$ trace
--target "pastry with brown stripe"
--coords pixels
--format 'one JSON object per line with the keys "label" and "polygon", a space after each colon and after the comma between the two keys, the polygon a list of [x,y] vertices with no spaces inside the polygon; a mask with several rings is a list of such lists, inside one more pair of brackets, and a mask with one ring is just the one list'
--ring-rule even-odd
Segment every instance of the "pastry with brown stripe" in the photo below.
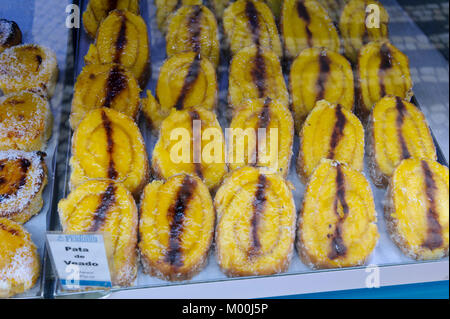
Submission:
{"label": "pastry with brown stripe", "polygon": [[224,32],[227,39],[227,42],[233,55],[237,53],[242,49],[254,45],[266,49],[272,50],[278,58],[282,58],[282,51],[280,39],[273,15],[270,9],[264,2],[255,0],[238,0],[227,7],[224,12],[223,19]]}
{"label": "pastry with brown stripe", "polygon": [[292,100],[292,108],[295,120],[296,130],[300,131],[303,123],[308,114],[316,104],[317,101],[324,99],[333,104],[339,104],[348,110],[352,111],[354,104],[354,87],[353,72],[350,64],[342,55],[324,48],[309,48],[303,50],[293,62],[291,68],[289,78],[290,91]]}
{"label": "pastry with brown stripe", "polygon": [[202,5],[203,0],[154,0],[154,4],[156,7],[156,19],[158,27],[161,33],[166,34],[168,29],[168,26],[172,17],[173,13],[177,11],[181,6],[196,5]]}
{"label": "pastry with brown stripe", "polygon": [[42,193],[47,183],[47,168],[44,160],[45,154],[41,152],[29,152],[11,150],[7,151],[0,151],[0,217],[5,217],[21,224],[25,223],[33,216],[39,213],[43,205]]}
{"label": "pastry with brown stripe", "polygon": [[200,177],[209,189],[214,191],[219,185],[227,171],[227,165],[225,162],[225,141],[221,127],[214,113],[202,107],[192,107],[192,108],[181,110],[173,110],[169,116],[162,122],[158,140],[153,151],[152,160],[152,166],[154,174],[159,178],[166,180],[172,176],[184,173]]}
{"label": "pastry with brown stripe", "polygon": [[389,16],[386,10],[378,0],[351,0],[344,8],[339,21],[339,27],[343,41],[343,45],[346,57],[355,64],[358,59],[358,55],[360,48],[371,41],[388,40],[388,28]]}
{"label": "pastry with brown stripe", "polygon": [[199,178],[189,175],[181,174],[169,178],[166,182],[154,181],[146,186],[142,195],[140,211],[139,234],[140,239],[139,246],[144,272],[163,279],[173,281],[188,280],[201,271],[206,263],[214,232],[215,212],[212,200],[207,187]]}
{"label": "pastry with brown stripe", "polygon": [[321,164],[315,169],[308,182],[303,200],[303,206],[300,212],[296,248],[303,263],[312,268],[332,268],[356,266],[362,265],[366,262],[376,245],[379,236],[376,224],[377,220],[374,202],[370,186],[364,175],[344,164],[330,160],[323,160]]}
{"label": "pastry with brown stripe", "polygon": [[144,142],[138,127],[133,119],[115,110],[106,108],[99,108],[92,111],[83,119],[74,133],[72,140],[72,156],[70,160],[71,169],[70,184],[71,189],[90,179],[112,179],[122,183],[137,198],[147,182],[149,175],[148,159]]}
{"label": "pastry with brown stripe", "polygon": [[283,35],[285,56],[292,61],[303,49],[314,47],[323,47],[335,52],[339,52],[340,48],[340,40],[336,29],[331,19],[324,8],[315,0],[285,0],[283,6],[281,24],[281,34]]}
{"label": "pastry with brown stripe", "polygon": [[389,232],[392,239],[405,255],[418,260],[440,259],[449,255],[449,172],[448,168],[432,160],[426,159],[406,159],[401,162],[395,170],[390,182],[385,208],[385,216]]}
{"label": "pastry with brown stripe", "polygon": [[112,108],[134,119],[137,117],[140,106],[140,91],[139,84],[130,71],[118,64],[90,64],[85,66],[79,75],[75,84],[71,110],[70,121],[72,129],[76,129],[81,121],[91,110],[102,107]]}
{"label": "pastry with brown stripe", "polygon": [[412,87],[413,86],[410,74],[408,57],[388,41],[382,42],[371,42],[361,48],[358,59],[357,78],[356,89],[357,87],[357,110],[361,118],[366,119],[370,113],[374,104],[386,95],[394,95],[409,101],[413,94]]}
{"label": "pastry with brown stripe", "polygon": [[293,186],[277,174],[266,174],[260,169],[248,166],[236,170],[229,174],[217,192],[214,202],[217,213],[216,241],[216,258],[223,272],[229,276],[269,275],[283,272],[288,269],[293,252],[295,232],[295,226],[296,212],[291,190]]}
{"label": "pastry with brown stripe", "polygon": [[37,94],[27,91],[12,93],[8,95],[0,97],[0,150],[8,150],[12,149],[28,151],[33,151],[44,150],[52,132],[52,124],[53,118],[48,101]]}
{"label": "pastry with brown stripe", "polygon": [[156,89],[156,99],[148,89],[147,97],[142,100],[142,110],[148,122],[154,130],[158,130],[162,122],[170,113],[173,109],[180,110],[195,106],[201,106],[209,110],[213,110],[216,106],[217,100],[218,88],[215,69],[211,63],[207,58],[202,58],[194,52],[187,52],[178,54],[166,60],[162,67],[161,67]]}
{"label": "pastry with brown stripe", "polygon": [[117,9],[126,10],[138,15],[140,10],[139,7],[139,0],[89,0],[87,7],[82,16],[83,21],[83,25],[86,32],[90,37],[95,38],[98,28],[104,18],[106,18],[111,11]]}
{"label": "pastry with brown stripe", "polygon": [[294,128],[292,116],[290,111],[287,106],[276,100],[266,99],[261,99],[245,100],[241,105],[231,121],[230,128],[232,133],[228,137],[227,150],[231,170],[247,165],[263,167],[269,172],[277,173],[286,178],[289,170],[293,142]]}
{"label": "pastry with brown stripe", "polygon": [[35,244],[32,242],[30,234],[19,224],[8,219],[0,217],[0,297],[11,297],[29,290],[35,285],[40,274],[40,265],[39,256]]}
{"label": "pastry with brown stripe", "polygon": [[109,14],[100,24],[96,37],[95,44],[91,44],[87,53],[84,59],[87,64],[115,63],[120,64],[131,71],[142,87],[144,87],[150,74],[150,65],[149,61],[150,55],[150,50],[147,27],[142,17],[131,12],[122,10],[112,10]]}
{"label": "pastry with brown stripe", "polygon": [[137,274],[137,257],[136,250],[137,246],[138,214],[137,208],[131,193],[120,183],[109,180],[90,180],[80,185],[58,203],[58,211],[63,231],[68,233],[75,232],[100,232],[105,233],[105,244],[107,255],[111,257],[112,263],[110,270],[113,285],[124,286],[132,286]]}
{"label": "pastry with brown stripe", "polygon": [[241,50],[232,59],[229,72],[228,102],[233,111],[237,111],[242,102],[248,99],[264,98],[269,97],[274,100],[278,100],[285,105],[289,105],[289,95],[287,90],[279,60],[273,51],[268,50],[253,46]]}
{"label": "pastry with brown stripe", "polygon": [[183,6],[176,11],[172,16],[169,24],[169,28],[166,37],[166,51],[169,58],[181,52],[194,52],[198,54],[202,57],[208,58],[213,65],[217,68],[219,61],[220,50],[218,29],[216,20],[213,13],[206,7],[202,5],[194,5],[192,6]]}
{"label": "pastry with brown stripe", "polygon": [[18,45],[22,43],[22,34],[20,29],[16,22],[4,19],[0,19],[0,53],[6,49],[13,46]]}
{"label": "pastry with brown stripe", "polygon": [[297,165],[297,173],[304,184],[306,184],[309,177],[320,163],[322,159],[334,159],[349,166],[358,171],[362,171],[364,164],[364,130],[362,125],[358,118],[352,113],[344,108],[339,104],[331,104],[324,100],[320,100],[307,117],[300,134],[300,144]]}
{"label": "pastry with brown stripe", "polygon": [[39,94],[48,98],[52,98],[58,76],[58,70],[57,61],[55,53],[48,48],[34,44],[24,44],[11,47],[0,53],[0,89],[6,94],[28,90]]}
{"label": "pastry with brown stripe", "polygon": [[370,171],[374,184],[379,187],[386,187],[397,165],[404,159],[412,157],[415,158],[425,158],[433,160],[437,159],[434,143],[424,115],[416,106],[403,100],[397,96],[386,96],[376,103],[369,118],[367,144]]}

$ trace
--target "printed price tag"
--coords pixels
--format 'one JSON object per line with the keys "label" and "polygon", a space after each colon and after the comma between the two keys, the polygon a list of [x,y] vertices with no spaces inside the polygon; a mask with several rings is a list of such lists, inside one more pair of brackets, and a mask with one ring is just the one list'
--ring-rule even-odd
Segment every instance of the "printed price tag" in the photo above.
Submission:
{"label": "printed price tag", "polygon": [[73,234],[55,233],[47,233],[47,244],[56,270],[62,286],[66,289],[80,289],[86,287],[112,287],[107,255],[105,248],[104,238],[102,234]]}

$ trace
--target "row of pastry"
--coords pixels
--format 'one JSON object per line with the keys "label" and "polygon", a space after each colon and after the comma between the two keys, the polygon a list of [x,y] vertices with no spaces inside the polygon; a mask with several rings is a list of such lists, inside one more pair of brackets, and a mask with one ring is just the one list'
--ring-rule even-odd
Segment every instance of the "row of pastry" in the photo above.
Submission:
{"label": "row of pastry", "polygon": [[52,133],[52,113],[49,102],[55,88],[58,72],[56,56],[50,49],[34,44],[22,44],[22,32],[15,22],[0,18],[0,89],[4,95],[0,97],[0,297],[4,296],[8,297],[30,290],[36,283],[40,274],[40,259],[30,234],[22,225],[40,212],[43,206],[42,194],[47,182],[47,168],[44,161],[46,144]]}

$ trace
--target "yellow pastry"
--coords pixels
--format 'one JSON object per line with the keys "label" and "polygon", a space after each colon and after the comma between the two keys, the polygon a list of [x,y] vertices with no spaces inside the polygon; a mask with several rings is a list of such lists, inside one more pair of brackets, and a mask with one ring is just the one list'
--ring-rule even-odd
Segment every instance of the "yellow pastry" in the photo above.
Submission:
{"label": "yellow pastry", "polygon": [[[247,165],[265,167],[269,172],[278,173],[284,177],[288,174],[292,150],[294,128],[292,116],[287,106],[276,100],[266,99],[254,99],[243,102],[231,121],[230,129],[233,134],[228,136],[229,139],[227,144],[230,167],[231,170]],[[259,130],[261,129],[265,130],[263,135]]]}
{"label": "yellow pastry", "polygon": [[300,212],[297,239],[297,249],[302,262],[312,268],[331,268],[357,266],[364,264],[375,247],[379,236],[376,223],[377,219],[372,192],[369,184],[362,173],[336,161],[324,160],[321,164],[315,169],[307,185],[303,200],[303,206]]}
{"label": "yellow pastry", "polygon": [[5,150],[14,149],[28,151],[35,151],[45,149],[47,141],[50,137],[52,132],[52,115],[48,101],[44,98],[34,93],[26,91],[16,93],[12,93],[6,96],[0,97],[0,150]]}
{"label": "yellow pastry", "polygon": [[353,110],[354,100],[354,89],[353,72],[350,64],[344,57],[337,53],[323,48],[309,48],[302,51],[294,61],[291,66],[289,83],[292,100],[292,108],[296,125],[296,130],[299,131],[306,117],[319,100],[325,99],[331,103],[341,105],[348,110]]}
{"label": "yellow pastry", "polygon": [[205,6],[201,5],[194,5],[192,6],[183,6],[174,13],[171,18],[168,31],[166,38],[166,51],[169,58],[179,53],[192,51],[197,53],[202,57],[207,57],[216,68],[218,66],[220,53],[219,38],[217,23],[213,13]]}
{"label": "yellow pastry", "polygon": [[4,19],[0,19],[0,53],[6,49],[13,46],[18,45],[22,43],[22,34],[20,29],[16,22]]}
{"label": "yellow pastry", "polygon": [[80,185],[58,203],[58,211],[63,231],[68,233],[87,232],[98,232],[105,233],[105,243],[107,254],[112,260],[110,267],[111,277],[113,285],[124,286],[131,286],[136,278],[137,270],[137,258],[136,254],[137,242],[138,214],[137,208],[131,193],[120,183],[109,180],[90,180]]}
{"label": "yellow pastry", "polygon": [[83,119],[74,133],[72,140],[72,155],[70,162],[72,170],[70,178],[70,185],[72,189],[87,180],[103,178],[112,179],[122,183],[133,195],[137,197],[147,182],[149,174],[148,159],[143,138],[136,124],[132,119],[121,113],[112,109],[100,108],[92,111]]}
{"label": "yellow pastry", "polygon": [[293,59],[304,49],[312,47],[325,47],[332,51],[339,52],[340,44],[338,33],[331,19],[323,7],[315,0],[285,0],[283,5],[281,23],[281,32],[283,36],[285,54],[288,59]]}
{"label": "yellow pastry", "polygon": [[190,175],[181,174],[172,177],[165,182],[154,181],[145,187],[141,201],[139,231],[140,240],[139,245],[144,272],[171,281],[185,280],[189,279],[202,270],[207,261],[208,254],[212,241],[214,232],[215,214],[213,203],[207,187],[199,178]]}
{"label": "yellow pastry", "polygon": [[75,84],[70,118],[70,122],[72,129],[76,128],[89,111],[102,107],[112,108],[135,119],[138,113],[140,105],[140,96],[139,98],[140,89],[138,83],[130,71],[118,64],[91,64],[84,67],[82,71],[79,75]]}
{"label": "yellow pastry", "polygon": [[420,260],[438,259],[449,255],[449,172],[448,168],[432,160],[420,159],[406,159],[401,162],[395,170],[389,185],[387,200],[385,206],[385,216],[390,236],[403,253],[412,258]]}
{"label": "yellow pastry", "polygon": [[30,90],[46,97],[51,98],[53,94],[58,76],[58,71],[56,55],[48,48],[33,44],[24,44],[11,47],[3,51],[0,55],[0,88],[4,94],[7,94],[24,90]]}
{"label": "yellow pastry", "polygon": [[374,184],[379,187],[388,185],[389,179],[392,175],[396,166],[404,159],[412,157],[417,158],[425,158],[433,160],[437,159],[436,151],[428,125],[422,112],[414,105],[395,96],[386,96],[376,103],[369,118],[368,131],[368,154],[370,166],[370,171]]}
{"label": "yellow pastry", "polygon": [[216,258],[222,270],[229,276],[269,275],[286,271],[289,265],[293,251],[295,228],[296,211],[291,191],[292,186],[278,174],[266,174],[260,169],[252,167],[243,167],[229,174],[217,192],[214,201],[217,214],[216,239]]}
{"label": "yellow pastry", "polygon": [[6,217],[18,223],[23,224],[33,216],[39,213],[43,205],[42,193],[47,183],[47,168],[44,161],[45,154],[40,152],[29,152],[11,150],[7,151],[0,151],[0,217]]}
{"label": "yellow pastry", "polygon": [[201,5],[203,2],[203,0],[153,0],[156,7],[156,19],[158,28],[163,34],[167,33],[168,26],[173,13],[177,11],[181,6],[188,5]]}
{"label": "yellow pastry", "polygon": [[364,164],[364,130],[362,125],[358,118],[352,113],[344,108],[340,105],[331,104],[324,100],[320,100],[316,105],[307,118],[300,133],[300,146],[297,164],[297,172],[302,181],[306,184],[309,177],[322,159],[334,159],[349,166],[358,171],[362,171]]}

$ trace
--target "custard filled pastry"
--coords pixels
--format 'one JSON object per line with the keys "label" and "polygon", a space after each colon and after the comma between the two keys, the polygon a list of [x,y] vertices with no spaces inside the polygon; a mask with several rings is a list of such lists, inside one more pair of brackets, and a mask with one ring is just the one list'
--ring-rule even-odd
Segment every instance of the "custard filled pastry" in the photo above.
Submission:
{"label": "custard filled pastry", "polygon": [[163,34],[167,33],[169,23],[173,13],[177,11],[181,6],[190,5],[202,5],[203,0],[153,0],[156,7],[156,19],[158,28]]}
{"label": "custard filled pastry", "polygon": [[313,109],[317,101],[324,99],[333,104],[339,104],[348,110],[352,111],[354,103],[354,87],[353,72],[350,64],[344,57],[337,53],[323,48],[309,48],[302,51],[294,61],[291,67],[289,83],[292,100],[292,108],[295,120],[296,130],[300,131],[302,125],[309,112]]}
{"label": "custard filled pastry", "polygon": [[150,62],[149,64],[150,51],[146,24],[141,16],[122,10],[113,10],[101,23],[98,29],[95,44],[91,44],[85,58],[86,64],[98,63],[118,63],[129,69],[142,86],[144,86],[150,74]]}
{"label": "custard filled pastry", "polygon": [[289,266],[294,244],[296,212],[291,190],[292,186],[278,174],[266,174],[260,169],[252,167],[244,167],[231,172],[217,192],[214,201],[217,214],[217,221],[215,242],[217,260],[223,272],[230,276],[269,275],[284,272]]}
{"label": "custard filled pastry", "polygon": [[127,10],[135,14],[139,15],[139,0],[113,0],[115,1],[107,0],[90,0],[85,11],[82,16],[84,29],[90,37],[95,38],[98,28],[103,19],[106,18],[111,11],[116,9]]}
{"label": "custard filled pastry", "polygon": [[144,272],[163,279],[173,281],[188,280],[201,271],[206,263],[214,232],[215,214],[214,206],[208,189],[199,178],[190,175],[180,174],[172,177],[165,182],[154,181],[145,187],[142,197],[140,211],[139,234],[140,241],[139,246]]}
{"label": "custard filled pastry", "polygon": [[36,283],[40,273],[40,265],[39,256],[35,244],[32,242],[30,234],[19,224],[8,219],[0,217],[0,297],[10,297],[24,292],[32,288]]}
{"label": "custard filled pastry", "polygon": [[70,118],[70,122],[72,129],[76,128],[89,111],[102,107],[112,108],[134,119],[137,117],[140,105],[140,96],[139,98],[140,89],[138,83],[130,71],[118,64],[91,64],[84,67],[75,84]]}
{"label": "custard filled pastry", "polygon": [[[247,165],[265,167],[270,173],[278,173],[284,177],[286,177],[288,173],[292,151],[292,147],[294,131],[294,126],[291,113],[287,106],[276,100],[266,99],[254,99],[243,102],[231,121],[231,132],[236,132],[230,136],[227,145],[228,158],[230,163],[230,169],[234,169]],[[261,132],[261,129],[266,131]]]}
{"label": "custard filled pastry", "polygon": [[58,211],[63,231],[68,233],[75,232],[101,232],[107,234],[105,244],[107,255],[112,257],[111,276],[113,285],[124,286],[132,285],[137,273],[137,258],[136,254],[137,242],[138,214],[137,207],[131,194],[122,184],[111,180],[90,180],[80,185],[65,198],[58,203]]}
{"label": "custard filled pastry", "polygon": [[5,150],[14,149],[28,151],[36,151],[45,149],[47,141],[50,137],[52,132],[52,114],[47,100],[37,94],[27,91],[23,91],[16,93],[12,93],[6,96],[0,97],[0,150]]}
{"label": "custard filled pastry", "polygon": [[277,29],[272,12],[269,8],[263,1],[251,0],[238,0],[228,6],[224,13],[223,20],[224,32],[233,55],[237,53],[243,48],[255,45],[255,46],[272,50],[278,58],[282,58],[282,51],[281,44]]}
{"label": "custard filled pastry", "polygon": [[6,49],[13,46],[18,45],[22,43],[22,34],[20,29],[16,22],[4,19],[0,19],[0,53]]}
{"label": "custard filled pastry", "polygon": [[300,212],[297,242],[297,249],[302,262],[312,268],[332,268],[356,266],[363,265],[371,254],[376,245],[379,236],[376,223],[377,219],[371,187],[363,174],[344,164],[330,160],[323,160],[321,164],[315,169],[308,183],[303,200],[303,206]]}
{"label": "custard filled pastry", "polygon": [[0,151],[0,217],[6,217],[18,223],[23,224],[33,216],[39,213],[43,205],[42,193],[47,183],[47,168],[44,159],[45,154],[38,152],[29,152],[11,150],[7,151]]}
{"label": "custard filled pastry", "polygon": [[106,108],[100,108],[92,111],[83,119],[74,133],[72,141],[72,155],[70,162],[72,170],[70,178],[70,185],[72,189],[87,180],[103,178],[111,179],[122,183],[134,196],[138,196],[145,185],[149,176],[148,159],[143,138],[134,120],[115,110]]}
{"label": "custard filled pastry", "polygon": [[340,18],[339,27],[343,41],[345,53],[348,59],[355,63],[357,62],[359,50],[366,44],[373,41],[386,40],[388,39],[388,29],[389,15],[379,1],[373,0],[351,0],[345,7]]}
{"label": "custard filled pastry", "polygon": [[358,77],[357,90],[358,102],[357,100],[359,114],[364,118],[368,116],[374,104],[380,100],[384,95],[394,95],[409,101],[412,96],[412,82],[410,74],[408,57],[386,40],[385,42],[372,42],[361,48],[358,60]]}
{"label": "custard filled pastry", "polygon": [[261,98],[269,97],[274,100],[278,100],[285,105],[289,105],[289,96],[283,76],[279,60],[273,51],[263,49],[259,47],[252,46],[241,50],[233,57],[230,67],[229,76],[228,103],[235,112],[238,109],[242,102],[248,99]]}
{"label": "custard filled pastry", "polygon": [[437,159],[436,151],[432,137],[423,113],[414,105],[401,99],[399,96],[386,96],[376,103],[369,118],[368,131],[368,151],[370,167],[370,171],[374,184],[379,187],[387,186],[389,179],[392,175],[397,165],[404,159],[412,157],[415,158],[424,158],[433,160]]}
{"label": "custard filled pastry", "polygon": [[336,29],[331,19],[323,7],[315,0],[285,0],[283,6],[281,24],[281,32],[283,36],[285,54],[288,59],[294,59],[303,49],[314,47],[325,47],[332,51],[339,52],[340,48],[340,40]]}
{"label": "custard filled pastry", "polygon": [[178,54],[166,60],[162,67],[161,67],[156,89],[156,99],[148,89],[147,96],[142,102],[142,110],[148,122],[153,129],[159,129],[161,123],[170,113],[172,109],[180,110],[195,106],[201,106],[209,110],[213,110],[216,106],[217,100],[218,89],[215,70],[209,59],[200,57],[197,53],[191,52],[187,52]]}
{"label": "custard filled pastry", "polygon": [[216,20],[213,13],[206,7],[202,5],[195,5],[191,6],[183,6],[174,13],[171,18],[168,31],[166,38],[166,51],[169,58],[178,53],[191,51],[209,59],[212,64],[217,68],[219,61],[220,50],[218,29]]}
{"label": "custard filled pastry", "polygon": [[349,166],[358,171],[362,171],[364,163],[364,130],[362,125],[358,118],[352,113],[344,108],[340,104],[336,105],[332,104],[324,100],[320,100],[316,105],[307,118],[300,133],[300,147],[297,164],[297,172],[304,185],[316,167],[320,163],[322,159],[334,159]]}
{"label": "custard filled pastry", "polygon": [[4,94],[26,90],[30,90],[46,97],[51,98],[53,94],[58,76],[58,71],[56,55],[48,48],[33,44],[24,44],[11,47],[3,51],[0,55],[0,88]]}
{"label": "custard filled pastry", "polygon": [[395,170],[389,185],[388,194],[385,209],[385,216],[389,232],[392,239],[405,255],[418,260],[426,260],[442,258],[449,255],[449,172],[448,168],[432,160],[422,159],[406,159],[400,163]]}
{"label": "custard filled pastry", "polygon": [[202,107],[193,107],[191,108],[178,111],[174,109],[169,116],[163,121],[160,129],[159,138],[153,151],[152,160],[152,165],[153,171],[158,178],[166,180],[170,177],[181,173],[190,174],[198,177],[203,180],[207,187],[211,190],[215,190],[228,170],[225,161],[225,141],[221,127],[214,113]]}

